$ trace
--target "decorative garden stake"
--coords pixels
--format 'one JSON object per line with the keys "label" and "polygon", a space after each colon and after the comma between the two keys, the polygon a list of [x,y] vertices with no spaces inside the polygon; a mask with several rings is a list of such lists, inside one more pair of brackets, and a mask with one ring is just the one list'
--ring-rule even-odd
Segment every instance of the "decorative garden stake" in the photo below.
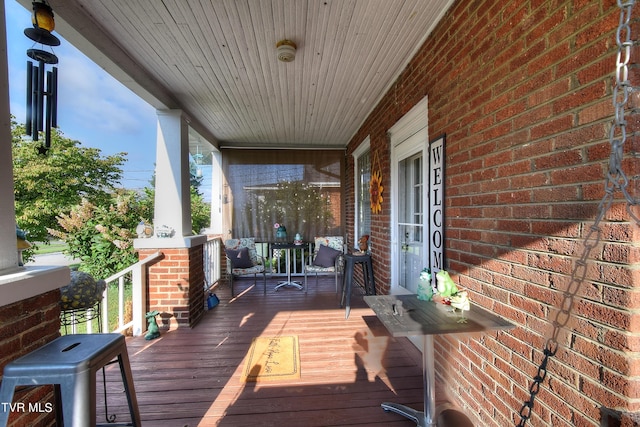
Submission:
{"label": "decorative garden stake", "polygon": [[145,336],[145,340],[151,340],[159,337],[160,335],[159,327],[155,317],[160,313],[156,310],[146,313],[146,317],[148,322],[148,331]]}

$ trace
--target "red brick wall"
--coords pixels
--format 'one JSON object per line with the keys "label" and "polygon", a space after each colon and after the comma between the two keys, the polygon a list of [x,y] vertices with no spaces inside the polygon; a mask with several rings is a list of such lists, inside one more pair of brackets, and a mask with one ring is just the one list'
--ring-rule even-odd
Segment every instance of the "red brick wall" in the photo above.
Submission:
{"label": "red brick wall", "polygon": [[[58,289],[41,295],[5,306],[0,307],[0,378],[6,364],[38,348],[60,336],[60,309],[59,305],[60,293]],[[25,409],[14,412],[10,415],[9,426],[43,426],[54,425],[55,413],[46,411],[48,403],[53,405],[53,386],[43,386],[24,390],[16,389],[13,402],[23,402]],[[32,406],[39,405],[42,411],[29,411],[29,402]]]}
{"label": "red brick wall", "polygon": [[[162,328],[185,326],[194,326],[204,314],[204,288],[203,249],[201,245],[193,248],[163,249],[164,258],[149,267],[148,280],[148,311],[156,310],[160,312],[157,318],[158,324]],[[142,259],[156,252],[157,249],[139,250],[139,258]]]}
{"label": "red brick wall", "polygon": [[[428,127],[430,139],[446,133],[446,253],[446,267],[459,284],[471,291],[473,303],[481,305],[514,322],[515,330],[455,340],[438,338],[436,368],[466,411],[481,426],[509,426],[520,421],[519,413],[542,358],[542,349],[554,331],[553,322],[566,290],[579,296],[565,301],[568,315],[558,318],[565,326],[557,335],[559,350],[548,366],[548,375],[537,398],[529,426],[600,426],[600,407],[622,411],[624,425],[634,425],[630,414],[640,410],[639,358],[640,342],[638,283],[638,229],[624,209],[619,192],[603,223],[599,241],[588,254],[585,268],[576,264],[587,246],[584,242],[604,193],[604,181],[610,149],[607,139],[613,117],[612,88],[616,56],[615,32],[620,14],[615,1],[524,1],[472,0],[455,2],[348,146],[346,186],[347,232],[353,236],[353,163],[350,157],[357,145],[370,135],[372,158],[378,156],[389,196],[390,152],[387,131],[420,100],[428,96],[429,108]],[[390,197],[385,197],[381,214],[373,214],[372,235],[375,271],[379,289],[389,289],[391,265],[388,251],[381,250],[390,240]],[[636,116],[631,116],[627,152],[637,152]],[[624,166],[630,177],[638,175],[638,164],[628,156]],[[638,85],[637,50],[633,50],[631,80]],[[632,31],[634,38],[640,38],[640,28],[635,21]],[[571,282],[574,269],[586,279]],[[640,6],[636,5],[634,17],[637,22]]]}

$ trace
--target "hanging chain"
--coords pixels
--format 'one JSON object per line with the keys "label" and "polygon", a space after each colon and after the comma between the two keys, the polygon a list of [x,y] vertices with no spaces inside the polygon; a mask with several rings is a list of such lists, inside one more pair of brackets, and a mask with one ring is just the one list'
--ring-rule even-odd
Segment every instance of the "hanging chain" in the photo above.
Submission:
{"label": "hanging chain", "polygon": [[547,375],[547,366],[551,357],[555,356],[559,346],[558,338],[561,331],[568,323],[577,292],[587,273],[587,262],[590,252],[599,244],[600,236],[600,223],[613,202],[615,191],[620,189],[627,203],[627,210],[630,216],[636,223],[640,223],[638,216],[632,211],[632,207],[638,204],[638,200],[634,199],[628,191],[629,180],[622,169],[622,163],[624,152],[624,146],[627,137],[625,111],[632,88],[628,78],[628,68],[632,46],[630,21],[635,0],[617,1],[620,12],[619,24],[616,33],[616,41],[618,48],[616,64],[616,79],[613,91],[614,121],[609,134],[609,140],[611,147],[611,151],[608,170],[605,182],[605,193],[599,204],[595,220],[585,237],[582,254],[576,262],[571,275],[571,280],[567,289],[564,293],[560,307],[556,313],[551,336],[547,341],[543,353],[543,357],[529,389],[530,397],[523,405],[519,412],[520,420],[517,427],[524,427],[527,421],[531,418],[535,399]]}

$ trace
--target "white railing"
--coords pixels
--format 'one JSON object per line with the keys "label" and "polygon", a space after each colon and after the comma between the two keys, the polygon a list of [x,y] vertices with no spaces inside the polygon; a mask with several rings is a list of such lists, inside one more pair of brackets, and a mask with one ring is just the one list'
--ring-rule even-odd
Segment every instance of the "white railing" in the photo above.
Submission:
{"label": "white railing", "polygon": [[[112,332],[119,333],[131,327],[133,336],[140,336],[146,329],[145,309],[146,305],[146,284],[147,264],[164,255],[159,251],[111,276],[105,280],[106,286],[101,304],[102,324],[102,332],[107,333]],[[112,331],[109,330],[109,309],[108,292],[113,291],[111,284],[117,281],[118,303],[118,324],[116,329]],[[130,283],[132,290],[131,319],[125,323],[125,308],[126,304],[125,297],[125,286]]]}
{"label": "white railing", "polygon": [[209,240],[203,245],[203,262],[205,279],[204,288],[206,292],[208,290],[221,279],[221,264],[222,248],[223,246],[221,238],[217,237]]}

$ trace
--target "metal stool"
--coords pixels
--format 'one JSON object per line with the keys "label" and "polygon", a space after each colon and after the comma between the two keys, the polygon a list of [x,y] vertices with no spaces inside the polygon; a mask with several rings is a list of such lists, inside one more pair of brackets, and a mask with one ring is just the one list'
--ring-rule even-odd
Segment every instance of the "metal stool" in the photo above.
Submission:
{"label": "metal stool", "polygon": [[[55,385],[56,408],[62,407],[62,421],[60,411],[56,412],[57,426],[78,427],[96,426],[96,372],[117,358],[128,403],[131,419],[131,423],[119,424],[109,423],[108,426],[132,426],[139,427],[141,423],[124,335],[116,334],[79,334],[63,336],[26,355],[11,362],[5,366],[0,391],[0,402],[12,402],[15,387],[22,385],[29,386],[51,384]],[[0,410],[0,426],[6,426],[9,415],[9,405],[1,405]]]}
{"label": "metal stool", "polygon": [[375,280],[372,265],[372,259],[370,254],[344,254],[343,257],[345,262],[341,301],[340,307],[346,306],[345,318],[348,319],[350,312],[350,301],[352,289],[352,284],[355,266],[357,264],[362,265],[364,282],[364,287],[366,295],[375,295]]}

